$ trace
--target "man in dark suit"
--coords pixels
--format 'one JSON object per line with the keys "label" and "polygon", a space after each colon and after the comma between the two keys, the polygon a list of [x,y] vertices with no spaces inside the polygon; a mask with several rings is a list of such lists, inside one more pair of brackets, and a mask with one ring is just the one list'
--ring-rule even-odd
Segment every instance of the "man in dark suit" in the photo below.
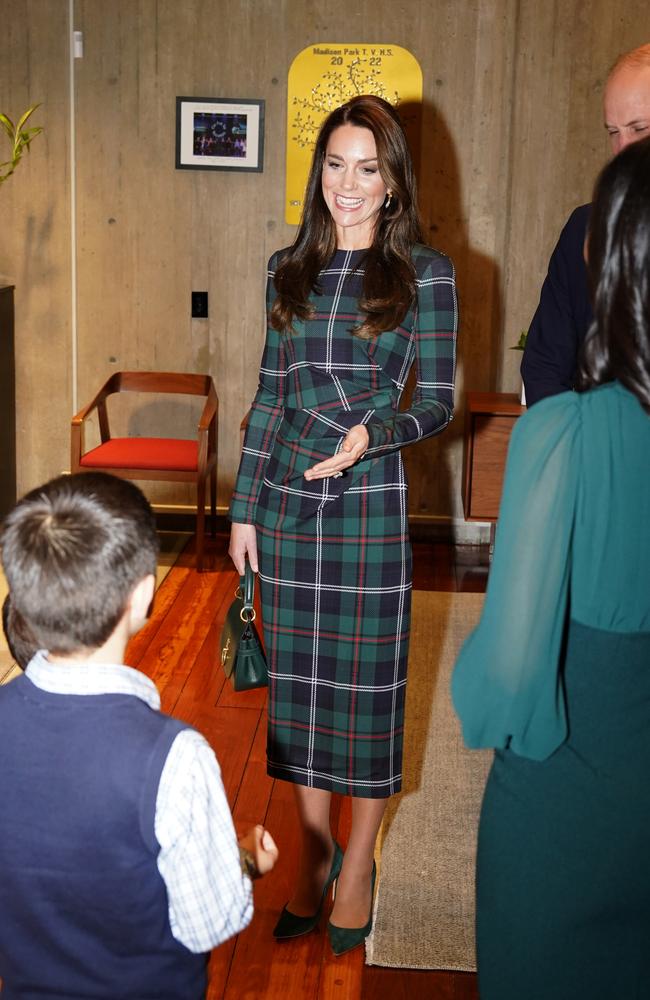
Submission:
{"label": "man in dark suit", "polygon": [[[575,208],[564,227],[550,260],[547,276],[542,287],[539,305],[531,323],[521,366],[527,404],[531,405],[544,398],[574,388],[579,348],[593,319],[584,256],[584,250],[591,205]],[[604,97],[604,118],[614,155],[631,143],[650,135],[650,43],[619,56],[608,77]]]}

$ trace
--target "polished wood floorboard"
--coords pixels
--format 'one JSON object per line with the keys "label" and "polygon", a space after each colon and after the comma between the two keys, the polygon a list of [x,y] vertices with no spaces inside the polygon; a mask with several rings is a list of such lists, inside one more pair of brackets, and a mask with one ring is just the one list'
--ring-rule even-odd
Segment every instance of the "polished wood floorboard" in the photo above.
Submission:
{"label": "polished wood floorboard", "polygon": [[[150,675],[160,689],[163,710],[187,721],[201,731],[215,748],[238,834],[261,821],[271,831],[280,848],[281,857],[273,873],[255,884],[255,915],[251,925],[235,939],[215,950],[211,956],[208,1000],[385,1000],[477,1000],[476,976],[466,973],[401,970],[365,965],[362,947],[341,958],[333,958],[323,929],[292,942],[275,943],[271,932],[280,910],[290,895],[298,844],[291,785],[267,777],[265,764],[266,690],[235,694],[224,680],[219,661],[219,638],[222,623],[238,582],[227,555],[226,536],[207,541],[207,573],[195,573],[192,549],[182,554],[157,593],[153,614],[147,625],[130,643],[126,662]],[[418,589],[453,591],[484,591],[487,574],[485,548],[457,547],[440,543],[415,543],[414,548],[414,586]],[[350,822],[349,800],[335,796],[332,819],[335,836],[345,844]]]}

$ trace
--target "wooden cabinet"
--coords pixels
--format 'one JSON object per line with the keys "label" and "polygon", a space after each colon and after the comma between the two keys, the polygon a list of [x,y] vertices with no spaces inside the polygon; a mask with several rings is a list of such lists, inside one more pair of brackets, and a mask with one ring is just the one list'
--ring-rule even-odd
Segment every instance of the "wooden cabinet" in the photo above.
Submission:
{"label": "wooden cabinet", "polygon": [[0,519],[12,508],[16,500],[15,379],[13,286],[2,286],[0,290]]}
{"label": "wooden cabinet", "polygon": [[466,397],[462,492],[464,515],[468,521],[497,521],[507,454],[510,437],[515,421],[526,409],[520,402],[517,394],[469,392]]}

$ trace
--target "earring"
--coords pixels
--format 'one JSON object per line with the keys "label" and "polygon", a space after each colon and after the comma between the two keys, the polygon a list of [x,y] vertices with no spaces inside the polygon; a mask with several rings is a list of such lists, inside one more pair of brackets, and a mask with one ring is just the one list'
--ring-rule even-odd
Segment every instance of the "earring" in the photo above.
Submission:
{"label": "earring", "polygon": [[391,204],[392,198],[392,192],[388,191],[387,194],[386,200],[384,204],[384,207],[387,211],[389,209]]}

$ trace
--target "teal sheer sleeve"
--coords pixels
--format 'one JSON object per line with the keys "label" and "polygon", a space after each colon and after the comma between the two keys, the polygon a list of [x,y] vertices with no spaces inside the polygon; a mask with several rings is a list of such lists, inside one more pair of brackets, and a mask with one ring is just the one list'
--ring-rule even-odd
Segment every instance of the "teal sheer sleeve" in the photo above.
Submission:
{"label": "teal sheer sleeve", "polygon": [[511,748],[515,753],[538,760],[547,758],[567,736],[566,712],[559,666],[568,604],[571,542],[577,498],[580,439],[580,395],[566,393],[541,402],[518,421],[511,440],[493,560],[483,613],[479,624],[462,648],[452,679],[452,696],[468,747]]}

